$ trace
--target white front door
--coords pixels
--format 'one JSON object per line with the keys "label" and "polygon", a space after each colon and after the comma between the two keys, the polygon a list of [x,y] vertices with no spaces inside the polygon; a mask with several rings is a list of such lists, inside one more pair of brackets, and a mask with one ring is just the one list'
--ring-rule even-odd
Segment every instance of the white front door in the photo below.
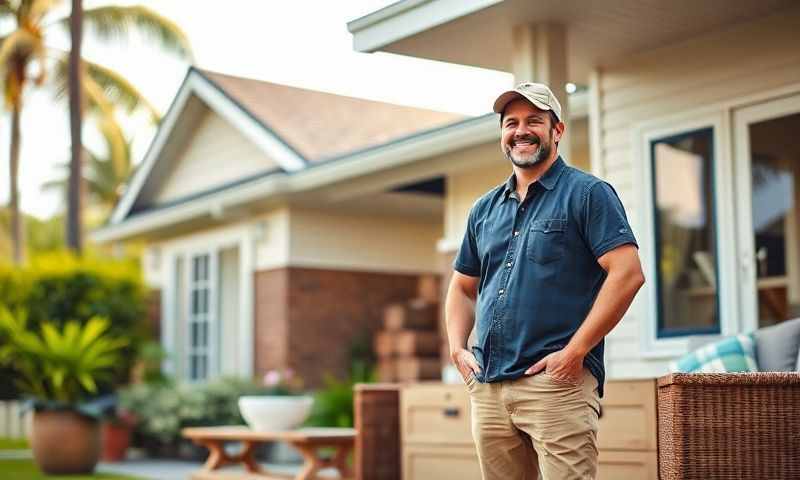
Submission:
{"label": "white front door", "polygon": [[736,190],[736,208],[741,330],[746,332],[800,315],[800,93],[735,110],[733,120]]}

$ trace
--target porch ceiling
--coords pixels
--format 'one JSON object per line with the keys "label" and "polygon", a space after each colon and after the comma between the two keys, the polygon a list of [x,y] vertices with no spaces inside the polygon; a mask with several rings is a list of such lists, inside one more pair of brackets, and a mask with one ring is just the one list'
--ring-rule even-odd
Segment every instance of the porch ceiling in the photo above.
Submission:
{"label": "porch ceiling", "polygon": [[[798,4],[792,0],[679,0],[665,2],[661,0],[607,0],[602,2],[583,0],[474,0],[458,5],[449,0],[405,0],[348,23],[348,27],[354,36],[355,50],[368,52],[381,51],[511,72],[511,26],[530,23],[557,22],[567,26],[570,81],[586,84],[592,67],[606,65],[626,55],[681,41],[700,34],[771,13]],[[452,14],[460,8],[465,14]]]}

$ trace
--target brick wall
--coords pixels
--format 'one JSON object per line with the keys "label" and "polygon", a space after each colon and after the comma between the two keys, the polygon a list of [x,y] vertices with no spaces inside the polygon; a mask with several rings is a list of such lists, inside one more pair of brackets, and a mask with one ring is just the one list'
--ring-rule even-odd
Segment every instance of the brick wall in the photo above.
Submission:
{"label": "brick wall", "polygon": [[389,303],[407,300],[416,297],[419,277],[415,275],[300,268],[292,268],[290,272],[289,313],[290,322],[289,349],[289,362],[303,377],[309,386],[320,386],[325,372],[341,377],[346,374],[348,366],[348,348],[352,339],[359,334],[367,334],[369,339],[382,326],[383,308]]}
{"label": "brick wall", "polygon": [[259,378],[268,370],[286,368],[288,359],[287,355],[288,315],[289,270],[284,268],[272,270],[254,272],[254,371]]}
{"label": "brick wall", "polygon": [[369,337],[382,326],[382,309],[389,303],[411,299],[417,296],[419,275],[334,270],[293,267],[255,272],[255,372],[259,377],[269,369],[291,367],[305,380],[307,386],[312,388],[322,386],[323,373],[328,372],[340,378],[348,371],[348,349],[353,338],[363,333]]}

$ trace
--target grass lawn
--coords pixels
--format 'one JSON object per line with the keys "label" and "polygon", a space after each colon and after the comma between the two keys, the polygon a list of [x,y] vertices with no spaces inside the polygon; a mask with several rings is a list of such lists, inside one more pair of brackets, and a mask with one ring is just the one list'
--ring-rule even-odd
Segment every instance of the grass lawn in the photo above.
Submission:
{"label": "grass lawn", "polygon": [[81,475],[59,476],[48,476],[41,473],[33,460],[0,460],[0,478],[6,479],[23,480],[141,480],[134,477],[107,474]]}
{"label": "grass lawn", "polygon": [[26,439],[15,439],[0,437],[0,450],[24,450],[29,448]]}

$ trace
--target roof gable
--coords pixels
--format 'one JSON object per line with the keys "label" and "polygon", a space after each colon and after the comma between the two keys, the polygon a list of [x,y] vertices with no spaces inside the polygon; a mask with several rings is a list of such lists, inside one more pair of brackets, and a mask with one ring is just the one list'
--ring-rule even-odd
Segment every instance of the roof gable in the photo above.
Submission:
{"label": "roof gable", "polygon": [[[460,120],[462,116],[331,94],[205,71],[191,67],[129,187],[112,214],[110,224],[120,223],[132,213],[148,209],[155,205],[154,199],[174,201],[181,197],[176,193],[189,193],[180,188],[164,191],[165,178],[177,171],[172,163],[181,157],[180,153],[195,137],[192,132],[201,126],[199,105],[204,105],[235,129],[278,166],[259,173],[252,172],[254,177],[277,171],[289,173],[305,169],[311,165],[376,146],[414,133]],[[236,186],[246,178],[230,179],[229,186]],[[219,181],[208,187],[219,190]],[[182,180],[171,178],[174,183]]]}
{"label": "roof gable", "polygon": [[208,71],[201,71],[202,74],[221,87],[225,92],[283,139],[312,164],[380,144],[417,132],[463,119],[462,115],[409,107],[242,78]]}

